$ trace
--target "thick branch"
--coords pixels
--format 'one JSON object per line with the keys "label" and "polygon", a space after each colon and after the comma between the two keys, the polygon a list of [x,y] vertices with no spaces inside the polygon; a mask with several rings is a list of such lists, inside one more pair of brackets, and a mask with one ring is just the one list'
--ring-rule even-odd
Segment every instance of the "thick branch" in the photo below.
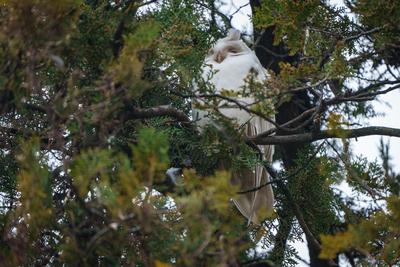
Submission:
{"label": "thick branch", "polygon": [[168,106],[157,106],[159,107],[147,108],[148,109],[135,108],[128,114],[126,114],[130,117],[126,119],[146,119],[163,116],[168,116],[176,119],[177,121],[190,123],[191,122],[189,118],[187,117],[185,113],[175,108]]}
{"label": "thick branch", "polygon": [[250,138],[248,139],[258,145],[269,145],[284,144],[302,142],[311,142],[331,138],[347,138],[345,139],[367,136],[376,135],[387,136],[400,137],[400,129],[395,128],[385,127],[372,126],[370,127],[366,127],[355,129],[339,129],[332,131],[325,130],[318,132],[312,132],[299,134],[271,136],[261,138],[257,137]]}

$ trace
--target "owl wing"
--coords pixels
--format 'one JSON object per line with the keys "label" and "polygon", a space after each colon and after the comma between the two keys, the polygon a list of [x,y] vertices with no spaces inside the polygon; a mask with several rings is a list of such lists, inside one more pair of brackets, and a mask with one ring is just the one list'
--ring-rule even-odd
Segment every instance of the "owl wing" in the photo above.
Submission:
{"label": "owl wing", "polygon": [[[238,210],[247,218],[249,223],[259,224],[260,220],[273,213],[274,196],[271,184],[268,184],[255,191],[240,195],[234,198],[233,201]],[[245,191],[260,187],[270,181],[270,176],[265,168],[262,164],[258,164],[252,169],[243,169],[236,173],[233,173],[232,182],[239,185],[240,191]],[[244,123],[246,127],[246,136],[254,136],[260,133],[268,130],[274,127],[273,124],[260,117],[252,115],[245,111],[237,108],[224,112],[233,118],[235,115],[239,122]],[[251,62],[251,66],[249,68],[256,72],[256,80],[262,84],[268,77],[267,71],[263,68],[255,54],[252,52],[246,60]],[[273,152],[274,154],[274,146],[259,145],[258,147],[263,155],[263,161],[272,162]],[[245,102],[249,103],[253,103],[255,99],[246,99]]]}
{"label": "owl wing", "polygon": [[[271,184],[264,185],[270,181],[269,174],[264,166],[260,162],[252,169],[243,169],[236,173],[234,173],[232,178],[233,184],[239,185],[240,191],[245,191],[260,188],[250,193],[240,194],[232,200],[240,212],[247,218],[249,223],[259,224],[260,220],[265,218],[273,213],[274,196]],[[247,136],[253,136],[258,134],[263,131],[270,129],[273,125],[270,123],[259,117],[254,117],[246,126],[246,132]],[[258,146],[263,153],[264,160],[271,162],[275,148],[271,145],[267,146]]]}

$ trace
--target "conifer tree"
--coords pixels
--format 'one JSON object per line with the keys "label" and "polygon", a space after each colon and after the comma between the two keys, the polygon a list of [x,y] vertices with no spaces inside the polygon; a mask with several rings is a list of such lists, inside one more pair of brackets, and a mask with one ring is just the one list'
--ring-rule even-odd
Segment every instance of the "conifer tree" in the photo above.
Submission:
{"label": "conifer tree", "polygon": [[[231,26],[232,15],[221,12],[220,1],[198,0],[135,1],[131,0],[1,0],[0,16],[0,263],[4,266],[295,266],[300,257],[290,243],[305,235],[310,255],[310,266],[337,266],[340,259],[354,266],[394,266],[400,264],[400,175],[395,173],[389,145],[381,140],[381,161],[372,162],[352,152],[352,139],[371,135],[400,137],[400,129],[365,125],[365,119],[378,115],[372,104],[382,95],[398,93],[400,86],[400,8],[395,0],[382,1],[360,0],[345,1],[345,7],[336,7],[328,1],[254,0],[249,1],[253,15],[254,35],[247,39],[271,77],[266,84],[250,86],[249,91],[258,101],[252,112],[276,117],[275,129],[253,137],[247,137],[236,131],[230,122],[216,117],[225,128],[222,132],[211,127],[199,133],[191,120],[191,99],[198,97],[192,90],[193,82],[198,83],[211,93],[199,74],[203,59],[213,41],[223,36]],[[229,200],[240,192],[230,182],[230,174],[237,168],[255,166],[260,160],[254,144],[276,145],[275,161],[283,166],[277,169],[263,162],[270,173],[277,201],[276,212],[260,225],[248,226]],[[169,181],[165,171],[171,167],[183,168],[183,182],[176,184]],[[336,188],[345,181],[356,194],[348,197]],[[217,94],[206,98],[208,107],[216,107],[221,100]]]}

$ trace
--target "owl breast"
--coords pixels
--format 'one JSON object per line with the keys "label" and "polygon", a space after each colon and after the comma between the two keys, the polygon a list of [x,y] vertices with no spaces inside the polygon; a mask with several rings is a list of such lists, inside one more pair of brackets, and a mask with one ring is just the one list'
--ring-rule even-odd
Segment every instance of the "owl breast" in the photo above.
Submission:
{"label": "owl breast", "polygon": [[258,62],[258,60],[252,51],[248,53],[236,55],[230,55],[225,58],[220,64],[212,60],[206,61],[206,66],[203,70],[203,79],[207,79],[212,71],[214,73],[209,81],[209,82],[215,86],[216,92],[220,92],[223,90],[232,90],[237,91],[241,90],[241,87],[245,85],[245,79],[249,74],[251,70],[255,71],[257,75],[257,79],[261,82],[265,80],[266,78],[263,68],[260,71],[260,67],[255,64],[255,58]]}
{"label": "owl breast", "polygon": [[[215,93],[220,93],[224,90],[231,90],[239,93],[246,84],[245,81],[249,74],[255,75],[256,80],[260,83],[266,81],[266,75],[260,64],[256,64],[258,60],[253,52],[246,53],[235,55],[228,55],[220,64],[211,59],[207,61],[202,73],[203,79],[207,80],[211,74],[211,78],[209,81],[215,88]],[[236,107],[230,108],[226,107],[227,105],[232,106],[236,105],[227,101],[221,101],[219,108],[219,112],[226,117],[234,120],[240,126],[248,122],[254,117],[254,116],[243,109]],[[254,103],[254,99],[250,97],[231,97],[251,109],[251,104]],[[206,113],[200,112],[203,118]],[[208,123],[207,119],[201,123]]]}

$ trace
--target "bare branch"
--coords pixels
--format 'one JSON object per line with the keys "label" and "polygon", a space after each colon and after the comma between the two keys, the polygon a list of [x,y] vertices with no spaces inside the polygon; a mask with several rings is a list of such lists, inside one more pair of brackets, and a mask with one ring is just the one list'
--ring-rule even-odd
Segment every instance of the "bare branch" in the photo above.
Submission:
{"label": "bare branch", "polygon": [[[359,91],[353,94],[345,96],[337,96],[331,99],[323,100],[319,106],[311,108],[305,111],[295,118],[283,124],[281,124],[280,129],[288,133],[295,132],[300,129],[304,127],[313,120],[318,113],[323,113],[325,110],[324,106],[330,106],[340,104],[346,102],[362,102],[374,100],[376,96],[388,93],[395,90],[400,88],[400,84],[399,84],[380,91],[368,92],[363,89],[361,93]],[[256,139],[264,138],[276,132],[279,128],[274,128],[267,131],[261,133],[254,137]],[[309,118],[300,125],[294,128],[287,128],[293,124],[301,121],[309,117]]]}
{"label": "bare branch", "polygon": [[290,87],[287,91],[281,92],[284,93],[292,93],[301,91],[309,89],[322,85],[327,82],[328,78],[329,77],[324,77],[324,78],[313,84],[303,86],[292,88],[290,90]]}
{"label": "bare branch", "polygon": [[258,145],[272,145],[293,143],[302,142],[312,142],[314,141],[332,138],[346,138],[346,139],[366,136],[377,135],[385,136],[400,137],[400,129],[387,127],[372,126],[370,127],[366,127],[355,129],[337,129],[333,131],[325,130],[317,132],[313,132],[298,134],[276,136],[270,136],[261,138],[257,136],[248,138],[250,142],[253,142]]}
{"label": "bare branch", "polygon": [[383,29],[383,27],[377,27],[370,30],[362,31],[361,31],[355,35],[351,36],[348,37],[343,40],[346,42],[357,39],[363,36],[371,34],[379,31]]}
{"label": "bare branch", "polygon": [[139,4],[137,7],[139,7],[139,8],[144,6],[149,5],[153,3],[157,3],[159,1],[157,0],[150,0]]}

